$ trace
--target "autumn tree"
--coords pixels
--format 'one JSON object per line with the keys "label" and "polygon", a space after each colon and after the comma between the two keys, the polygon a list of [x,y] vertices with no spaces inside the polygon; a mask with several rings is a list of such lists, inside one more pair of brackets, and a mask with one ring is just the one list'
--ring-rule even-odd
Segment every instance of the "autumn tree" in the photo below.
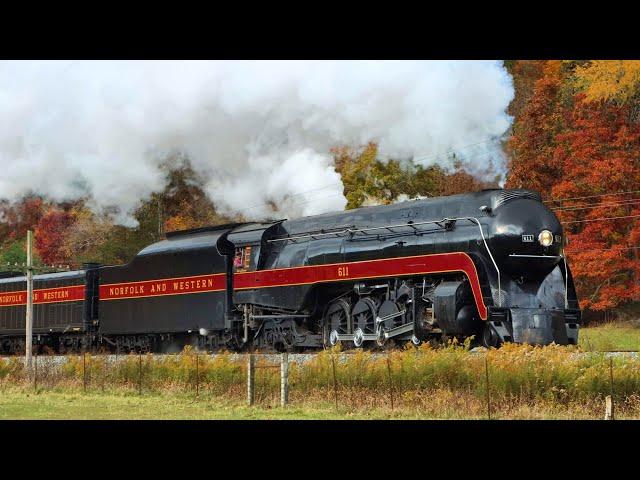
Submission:
{"label": "autumn tree", "polygon": [[593,310],[606,310],[640,299],[640,265],[638,261],[640,234],[636,215],[640,215],[640,198],[635,194],[619,194],[637,191],[640,184],[640,126],[638,120],[638,62],[616,61],[550,61],[545,64],[542,77],[535,82],[533,93],[515,123],[513,136],[509,143],[511,159],[507,186],[530,188],[541,191],[563,223],[569,242],[566,251],[571,263],[582,307]]}
{"label": "autumn tree", "polygon": [[69,229],[76,222],[76,217],[72,212],[56,209],[52,209],[42,216],[35,227],[35,247],[44,263],[51,264],[66,262],[72,258],[62,249],[64,239]]}
{"label": "autumn tree", "polygon": [[377,144],[370,143],[361,148],[340,147],[333,150],[335,161],[336,171],[341,174],[345,196],[348,202],[347,209],[366,205],[391,203],[405,197],[412,198],[423,196],[449,195],[468,192],[497,186],[497,181],[484,181],[466,171],[462,162],[451,159],[454,165],[452,170],[448,171],[437,165],[426,167],[408,161],[404,162],[392,159],[383,161],[378,158]]}
{"label": "autumn tree", "polygon": [[566,251],[571,256],[584,306],[595,310],[609,309],[627,301],[640,299],[640,265],[636,246],[640,245],[640,227],[634,216],[640,214],[640,203],[635,195],[608,195],[612,193],[636,191],[640,182],[640,125],[628,123],[630,107],[602,101],[588,101],[586,94],[578,94],[565,132],[557,136],[556,161],[563,165],[563,175],[551,191],[554,198],[589,197],[566,202],[555,202],[554,205],[572,241]]}
{"label": "autumn tree", "polygon": [[47,209],[50,208],[50,204],[46,202],[40,196],[27,196],[17,201],[13,202],[4,201],[0,203],[0,242],[7,240],[12,241],[26,236],[27,230],[34,229],[37,224]]}
{"label": "autumn tree", "polygon": [[201,227],[230,222],[231,218],[218,214],[214,205],[204,191],[204,179],[194,171],[188,159],[182,158],[178,167],[170,168],[165,167],[167,174],[167,185],[163,193],[153,196],[160,209],[159,213],[163,220],[162,229],[166,231],[174,231]]}
{"label": "autumn tree", "polygon": [[533,93],[536,82],[543,76],[546,61],[542,60],[508,60],[504,62],[507,71],[512,75],[514,88],[514,98],[508,108],[507,112],[517,120],[518,120],[524,107],[528,104],[530,98]]}
{"label": "autumn tree", "polygon": [[637,99],[640,93],[640,60],[592,60],[577,67],[575,78],[576,84],[584,91],[586,102],[597,102],[601,101],[613,103],[620,105],[630,105]]}
{"label": "autumn tree", "polygon": [[60,248],[61,253],[67,258],[74,259],[76,263],[93,262],[105,264],[118,263],[118,258],[109,257],[110,249],[108,243],[111,241],[115,227],[112,219],[105,213],[98,214],[84,205],[80,205],[73,209],[75,221],[67,230]]}
{"label": "autumn tree", "polygon": [[506,186],[510,188],[528,188],[545,193],[561,174],[562,166],[554,161],[554,153],[556,145],[556,136],[563,130],[563,107],[560,101],[562,82],[560,62],[546,62],[543,68],[544,75],[536,81],[531,97],[523,108],[520,116],[516,121],[513,127],[513,134],[508,143],[508,150],[511,158]]}

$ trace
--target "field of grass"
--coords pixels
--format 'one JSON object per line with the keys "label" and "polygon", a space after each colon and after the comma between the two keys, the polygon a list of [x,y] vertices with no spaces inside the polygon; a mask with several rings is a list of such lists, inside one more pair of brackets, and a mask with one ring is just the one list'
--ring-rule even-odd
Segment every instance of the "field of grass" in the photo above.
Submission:
{"label": "field of grass", "polygon": [[[351,419],[487,419],[486,404],[480,399],[467,395],[444,390],[433,392],[413,405],[405,404],[392,410],[388,404],[364,409],[352,407],[348,402],[335,407],[333,402],[320,399],[312,399],[282,408],[275,402],[265,402],[249,407],[241,399],[202,398],[181,394],[150,394],[92,393],[49,391],[41,391],[37,393],[14,389],[0,394],[0,419],[101,420],[150,420],[167,419],[180,420],[287,419],[304,420],[321,419],[326,420]],[[540,400],[528,402],[517,401],[494,403],[491,407],[491,419],[602,419],[605,404],[601,401],[559,403]],[[616,418],[640,418],[640,396],[631,403],[627,402],[616,409]]]}
{"label": "field of grass", "polygon": [[629,350],[636,351],[640,350],[640,322],[636,321],[630,321],[622,322],[618,321],[582,328],[579,335],[579,343],[581,348],[586,351],[620,351]]}
{"label": "field of grass", "polygon": [[[179,355],[164,357],[130,355],[114,363],[101,356],[71,356],[61,363],[49,363],[41,357],[36,378],[27,376],[20,358],[0,359],[0,418],[129,419],[168,419],[347,418],[351,419],[418,418],[487,418],[490,411],[492,418],[603,418],[605,397],[613,392],[618,418],[640,418],[640,358],[625,356],[608,357],[601,353],[580,354],[578,347],[509,345],[480,354],[470,352],[467,345],[453,345],[435,350],[427,345],[375,355],[366,351],[340,356],[337,351],[323,351],[304,363],[292,362],[290,370],[290,405],[284,409],[279,406],[279,368],[257,368],[255,377],[256,405],[246,406],[246,358],[223,354],[214,357],[187,350]],[[269,358],[257,355],[257,367],[268,366]]]}

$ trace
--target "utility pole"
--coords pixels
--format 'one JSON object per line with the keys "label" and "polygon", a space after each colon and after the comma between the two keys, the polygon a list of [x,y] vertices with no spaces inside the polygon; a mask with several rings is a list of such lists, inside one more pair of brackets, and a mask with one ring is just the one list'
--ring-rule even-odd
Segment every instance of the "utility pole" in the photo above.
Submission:
{"label": "utility pole", "polygon": [[27,233],[27,295],[26,310],[26,322],[25,363],[29,374],[31,373],[32,361],[32,349],[33,327],[33,262],[32,255],[33,233],[30,229]]}

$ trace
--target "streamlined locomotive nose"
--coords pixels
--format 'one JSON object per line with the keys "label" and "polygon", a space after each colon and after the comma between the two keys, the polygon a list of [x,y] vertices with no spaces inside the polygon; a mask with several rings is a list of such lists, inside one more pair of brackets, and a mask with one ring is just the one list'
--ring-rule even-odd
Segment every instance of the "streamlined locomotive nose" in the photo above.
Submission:
{"label": "streamlined locomotive nose", "polygon": [[515,198],[511,197],[508,202],[496,205],[492,210],[492,217],[489,229],[489,241],[500,273],[502,301],[498,307],[492,307],[484,332],[483,343],[488,345],[499,340],[544,345],[552,343],[563,344],[576,344],[580,319],[580,313],[563,253],[564,236],[562,226],[555,214],[537,198],[525,197]]}
{"label": "streamlined locomotive nose", "polygon": [[548,275],[561,260],[564,239],[562,227],[555,214],[539,201],[527,198],[516,199],[498,207],[494,211],[494,217],[490,232],[490,241],[497,261],[504,273],[519,277],[523,275],[533,278],[539,278]]}

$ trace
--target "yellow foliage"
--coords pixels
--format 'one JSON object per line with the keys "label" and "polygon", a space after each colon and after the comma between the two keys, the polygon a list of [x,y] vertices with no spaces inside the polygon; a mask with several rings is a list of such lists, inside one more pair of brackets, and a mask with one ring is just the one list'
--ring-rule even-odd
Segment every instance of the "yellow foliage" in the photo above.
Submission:
{"label": "yellow foliage", "polygon": [[576,75],[577,85],[584,90],[588,101],[616,101],[620,103],[625,103],[637,92],[640,85],[640,60],[595,60],[576,68]]}
{"label": "yellow foliage", "polygon": [[562,61],[558,60],[547,60],[543,67],[543,72],[544,76],[558,78],[560,74],[562,66]]}

